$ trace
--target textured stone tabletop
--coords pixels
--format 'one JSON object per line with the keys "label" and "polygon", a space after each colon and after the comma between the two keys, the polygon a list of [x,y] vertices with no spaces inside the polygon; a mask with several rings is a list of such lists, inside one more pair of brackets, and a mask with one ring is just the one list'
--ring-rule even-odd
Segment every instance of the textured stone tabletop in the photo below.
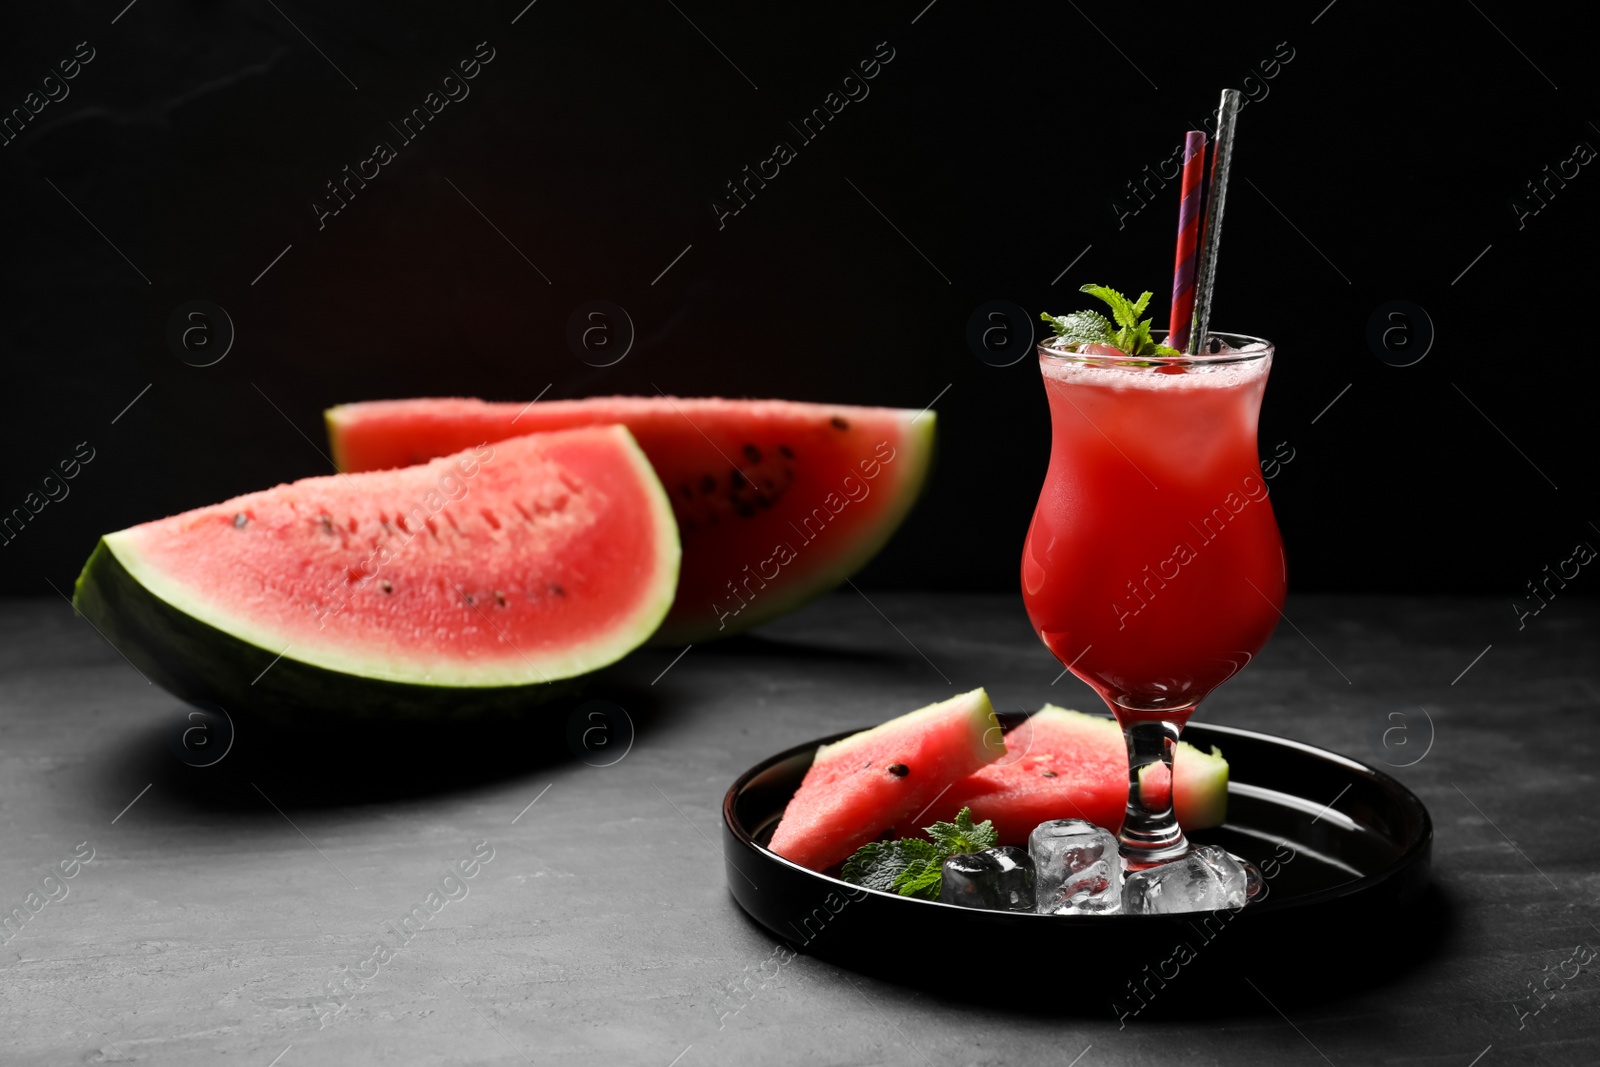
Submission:
{"label": "textured stone tabletop", "polygon": [[[1293,598],[1270,646],[1198,718],[1298,738],[1382,766],[1422,796],[1435,820],[1435,938],[1421,958],[1398,959],[1393,944],[1352,944],[1343,959],[1299,958],[1292,944],[1263,966],[1262,996],[1243,988],[1233,1008],[1195,1019],[1178,1012],[1118,1023],[1105,1004],[1073,1004],[1073,960],[1008,975],[1003,946],[951,957],[953,981],[1057,981],[1066,1011],[1022,1014],[930,995],[782,952],[729,898],[717,845],[720,798],[735,775],[772,752],[984,684],[1002,709],[1056,702],[1094,710],[1095,699],[1033,639],[1017,598],[871,594],[847,589],[753,636],[707,646],[639,652],[588,694],[624,707],[637,730],[585,764],[568,749],[566,725],[265,737],[242,727],[224,758],[208,768],[180,763],[168,742],[186,727],[185,707],[143,678],[58,598],[0,604],[0,859],[0,1060],[8,1064],[136,1062],[291,1066],[346,1063],[843,1064],[1415,1064],[1595,1063],[1600,1043],[1600,807],[1594,767],[1600,732],[1600,612],[1590,600],[1565,599],[1521,629],[1505,602],[1461,599]],[[1347,978],[1339,995],[1272,1007],[1273,973],[1336,967]]]}

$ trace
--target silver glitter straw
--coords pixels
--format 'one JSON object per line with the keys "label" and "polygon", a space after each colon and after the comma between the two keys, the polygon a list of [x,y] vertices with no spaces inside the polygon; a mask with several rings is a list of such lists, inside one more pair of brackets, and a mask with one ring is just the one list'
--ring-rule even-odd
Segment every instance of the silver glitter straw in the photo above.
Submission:
{"label": "silver glitter straw", "polygon": [[1227,89],[1222,91],[1213,151],[1213,163],[1203,231],[1203,241],[1196,273],[1193,325],[1187,347],[1187,354],[1200,354],[1207,340],[1215,284],[1216,264],[1235,131],[1241,96],[1239,90]]}

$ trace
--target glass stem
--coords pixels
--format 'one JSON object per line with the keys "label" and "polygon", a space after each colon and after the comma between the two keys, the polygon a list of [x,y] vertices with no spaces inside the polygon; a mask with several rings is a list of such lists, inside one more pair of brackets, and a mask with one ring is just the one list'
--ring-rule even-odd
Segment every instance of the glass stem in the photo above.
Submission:
{"label": "glass stem", "polygon": [[[1120,855],[1125,869],[1138,869],[1178,859],[1188,851],[1189,845],[1176,819],[1170,786],[1173,755],[1188,714],[1142,715],[1118,708],[1116,714],[1123,731],[1129,758],[1129,783],[1125,819],[1119,835]],[[1158,763],[1167,769],[1166,782],[1170,784],[1159,804],[1152,804],[1142,784],[1142,771]]]}

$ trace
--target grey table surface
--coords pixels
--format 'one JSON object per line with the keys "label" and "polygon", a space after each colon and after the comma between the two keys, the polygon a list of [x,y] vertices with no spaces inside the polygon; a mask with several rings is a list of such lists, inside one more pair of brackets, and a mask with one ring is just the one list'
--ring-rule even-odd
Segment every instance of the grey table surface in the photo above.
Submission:
{"label": "grey table surface", "polygon": [[[744,640],[636,653],[591,693],[626,708],[637,729],[626,754],[575,760],[558,737],[471,727],[408,734],[315,732],[266,744],[243,728],[223,760],[206,769],[181,764],[168,747],[187,709],[144,679],[59,599],[0,603],[0,908],[15,917],[0,949],[0,1063],[141,1062],[178,1064],[579,1063],[690,1067],[709,1063],[908,1064],[1380,1063],[1470,1065],[1600,1062],[1600,853],[1595,760],[1600,733],[1600,606],[1566,597],[1522,628],[1501,600],[1294,597],[1270,646],[1196,717],[1321,744],[1391,771],[1426,801],[1436,823],[1435,877],[1446,929],[1420,959],[1397,959],[1394,945],[1352,943],[1341,960],[1300,958],[1289,944],[1233,1009],[1200,1018],[1138,1018],[1120,1028],[1108,1007],[1073,1005],[1073,961],[1013,969],[1005,945],[951,959],[960,981],[1058,982],[1065,1010],[1058,1016],[983,1007],[855,974],[803,954],[778,966],[774,940],[730,899],[719,854],[719,802],[734,776],[772,752],[985,684],[1000,707],[1033,707],[1047,700],[1092,710],[1096,700],[1033,639],[1018,598],[861,593],[845,589]],[[485,861],[386,963],[363,965],[380,939],[474,849]],[[1274,969],[1341,966],[1349,983],[1325,1000],[1271,1008]],[[352,970],[371,976],[334,1014],[327,990]]]}

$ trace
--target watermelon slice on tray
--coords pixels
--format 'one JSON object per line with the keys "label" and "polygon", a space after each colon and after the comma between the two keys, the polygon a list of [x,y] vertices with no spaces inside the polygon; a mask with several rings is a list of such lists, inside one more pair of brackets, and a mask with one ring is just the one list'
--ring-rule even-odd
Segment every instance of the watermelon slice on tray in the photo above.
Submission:
{"label": "watermelon slice on tray", "polygon": [[[962,808],[970,808],[973,821],[992,820],[1001,845],[1026,845],[1032,829],[1048,820],[1082,818],[1114,833],[1120,828],[1126,806],[1128,763],[1122,732],[1114,720],[1047,705],[1002,738],[985,690],[977,689],[821,747],[774,832],[769,849],[812,870],[824,871],[890,829],[899,837],[918,837],[934,821],[953,821]],[[1163,767],[1146,771],[1140,780],[1153,805],[1165,804],[1177,779],[1176,804],[1180,823],[1189,831],[1220,825],[1226,816],[1228,765],[1219,752],[1206,753],[1180,741],[1170,777]]]}
{"label": "watermelon slice on tray", "polygon": [[564,682],[618,660],[654,632],[671,605],[681,555],[675,523],[663,487],[626,427],[601,426],[502,441],[401,470],[310,478],[105,535],[78,578],[74,604],[144,674],[184,698],[306,722],[305,716],[427,720],[514,711],[565,689]]}
{"label": "watermelon slice on tray", "polygon": [[364,402],[332,408],[325,415],[333,455],[340,470],[361,471],[398,467],[517,435],[604,423],[622,423],[631,430],[668,491],[684,548],[675,604],[655,639],[660,644],[681,644],[730,635],[771,619],[836,586],[864,565],[886,542],[911,508],[926,478],[933,451],[935,412],[766,400],[695,399],[658,396],[510,403],[448,398]]}
{"label": "watermelon slice on tray", "polygon": [[[1008,756],[951,785],[926,815],[913,822],[902,821],[896,826],[900,836],[920,836],[922,828],[935,820],[951,820],[962,807],[971,807],[973,820],[993,820],[1001,844],[1025,845],[1032,830],[1042,821],[1081,818],[1116,833],[1125,815],[1128,784],[1127,748],[1120,728],[1113,719],[1047,705],[1007,735]],[[1173,796],[1172,783],[1176,779],[1175,807],[1180,826],[1189,831],[1223,824],[1227,808],[1228,764],[1217,750],[1207,753],[1181,740],[1174,755],[1172,774],[1159,765],[1144,770],[1140,784],[1151,806],[1160,808]]]}
{"label": "watermelon slice on tray", "polygon": [[1006,755],[1001,730],[986,692],[980,688],[901,716],[833,744],[822,745],[775,830],[769,849],[802,866],[821,872],[849,857],[855,850],[901,820],[917,820],[951,784]]}

